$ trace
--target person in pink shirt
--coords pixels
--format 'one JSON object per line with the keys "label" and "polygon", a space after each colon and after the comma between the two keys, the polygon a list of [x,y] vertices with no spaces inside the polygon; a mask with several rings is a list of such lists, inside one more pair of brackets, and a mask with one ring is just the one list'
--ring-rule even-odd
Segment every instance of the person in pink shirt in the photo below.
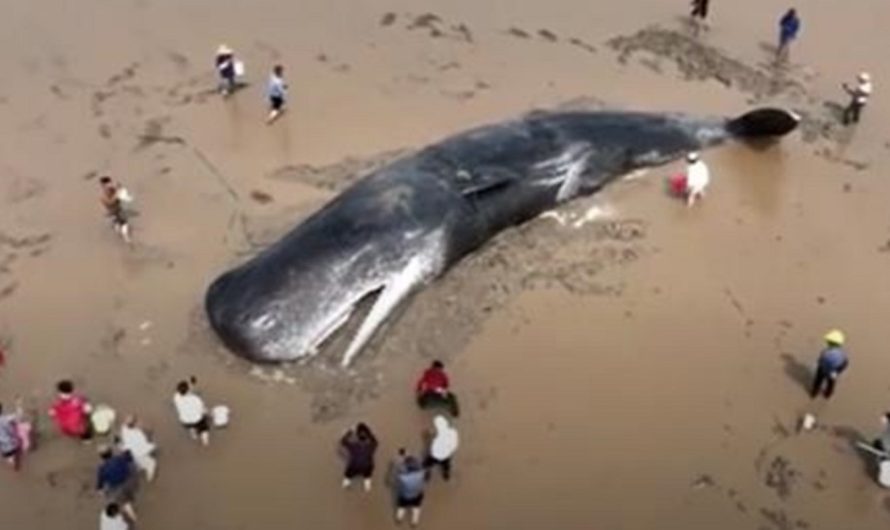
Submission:
{"label": "person in pink shirt", "polygon": [[84,440],[92,439],[93,434],[89,414],[92,408],[86,399],[74,393],[74,384],[68,380],[62,380],[57,385],[58,396],[49,412],[60,432],[67,436]]}

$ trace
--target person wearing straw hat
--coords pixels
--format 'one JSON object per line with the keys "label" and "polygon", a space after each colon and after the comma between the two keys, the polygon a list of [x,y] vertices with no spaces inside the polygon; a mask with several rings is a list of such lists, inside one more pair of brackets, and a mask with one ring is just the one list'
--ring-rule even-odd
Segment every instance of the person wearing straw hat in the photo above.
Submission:
{"label": "person wearing straw hat", "polygon": [[846,125],[859,122],[861,112],[872,93],[872,86],[870,73],[862,72],[857,77],[857,83],[855,87],[851,87],[845,83],[841,86],[849,94],[851,98],[850,102],[843,112],[842,122]]}
{"label": "person wearing straw hat", "polygon": [[820,353],[815,376],[811,390],[811,397],[816,398],[821,393],[826,399],[830,398],[833,394],[838,377],[847,367],[849,363],[847,354],[843,348],[845,337],[842,331],[835,329],[825,335],[826,348]]}
{"label": "person wearing straw hat", "polygon": [[217,49],[215,62],[217,71],[220,78],[220,83],[219,87],[220,93],[224,96],[231,94],[236,89],[236,62],[233,50],[225,44],[221,44]]}

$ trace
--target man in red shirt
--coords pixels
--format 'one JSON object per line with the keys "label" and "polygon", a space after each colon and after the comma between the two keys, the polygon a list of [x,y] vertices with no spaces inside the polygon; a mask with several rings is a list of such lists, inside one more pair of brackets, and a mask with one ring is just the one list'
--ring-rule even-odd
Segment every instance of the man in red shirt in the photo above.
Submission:
{"label": "man in red shirt", "polygon": [[452,416],[459,417],[459,409],[456,396],[450,390],[450,381],[444,369],[444,365],[441,361],[435,360],[430,367],[426,369],[416,384],[416,398],[419,407],[424,409],[444,407],[448,408]]}
{"label": "man in red shirt", "polygon": [[74,394],[74,386],[71,381],[63,380],[57,384],[58,395],[49,413],[62,434],[83,440],[88,440],[92,438],[93,434],[89,418],[91,407],[85,398]]}

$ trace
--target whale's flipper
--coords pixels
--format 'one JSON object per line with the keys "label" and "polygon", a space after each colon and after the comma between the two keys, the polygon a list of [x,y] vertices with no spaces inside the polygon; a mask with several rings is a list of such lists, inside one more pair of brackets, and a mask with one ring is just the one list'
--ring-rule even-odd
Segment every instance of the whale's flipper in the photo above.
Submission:
{"label": "whale's flipper", "polygon": [[789,111],[777,108],[760,108],[748,112],[734,119],[730,120],[726,127],[734,137],[750,139],[776,137],[785,135],[796,129],[800,121],[800,117]]}

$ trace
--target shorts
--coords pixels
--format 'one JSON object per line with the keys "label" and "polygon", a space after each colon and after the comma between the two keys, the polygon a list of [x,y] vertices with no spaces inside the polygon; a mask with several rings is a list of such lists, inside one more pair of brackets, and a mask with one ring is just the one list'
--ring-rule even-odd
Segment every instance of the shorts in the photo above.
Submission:
{"label": "shorts", "polygon": [[280,111],[284,107],[285,101],[284,97],[276,96],[270,96],[269,100],[270,104],[270,108],[275,111]]}
{"label": "shorts", "polygon": [[366,467],[368,466],[347,466],[347,467],[344,473],[344,477],[349,480],[359,477],[366,479],[370,479],[373,475],[374,471],[374,466]]}
{"label": "shorts", "polygon": [[199,434],[204,433],[210,430],[209,416],[205,415],[197,422],[192,424],[182,424],[188,430],[193,431]]}
{"label": "shorts", "polygon": [[412,498],[406,498],[398,495],[397,502],[397,508],[421,508],[424,498],[424,494],[420,494],[419,496]]}
{"label": "shorts", "polygon": [[120,505],[130,504],[134,501],[138,487],[138,479],[134,473],[133,475],[122,484],[108,490],[107,495],[109,502],[114,502]]}

